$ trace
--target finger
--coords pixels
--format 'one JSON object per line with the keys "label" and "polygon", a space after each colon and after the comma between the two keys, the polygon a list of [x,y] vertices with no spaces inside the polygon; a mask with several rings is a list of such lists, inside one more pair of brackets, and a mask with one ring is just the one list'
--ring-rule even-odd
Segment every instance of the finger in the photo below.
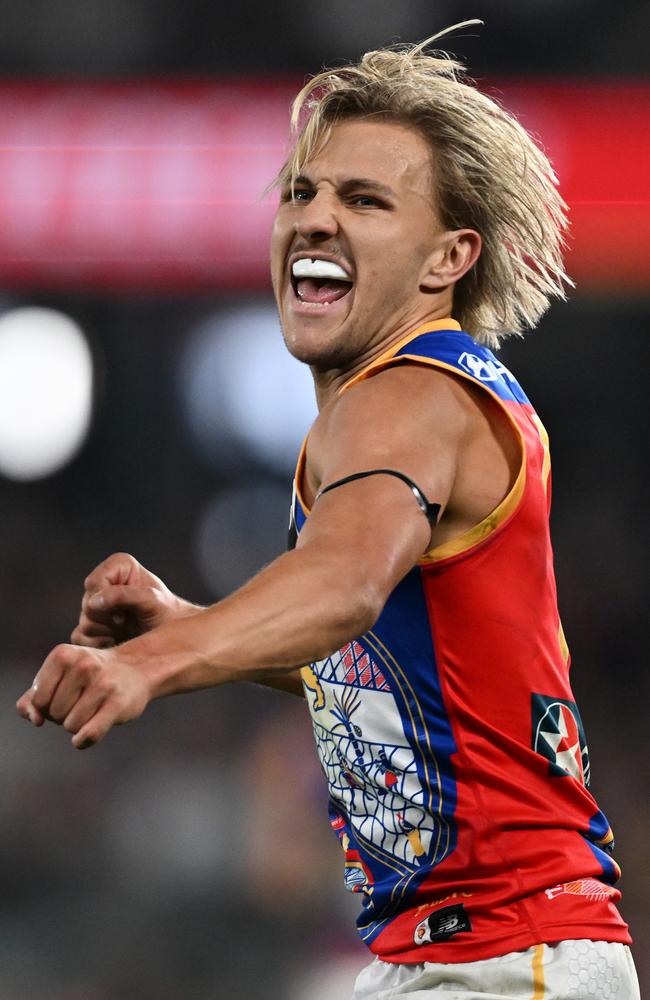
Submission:
{"label": "finger", "polygon": [[96,690],[85,690],[82,695],[63,721],[63,728],[75,735],[85,724],[89,722],[102,706],[107,698],[105,692]]}
{"label": "finger", "polygon": [[78,630],[86,635],[94,636],[103,635],[112,635],[115,630],[115,623],[112,621],[97,621],[86,614],[82,611],[79,616],[79,620],[76,626]]}
{"label": "finger", "polygon": [[32,694],[32,704],[43,716],[47,716],[47,709],[62,677],[69,665],[74,662],[75,646],[61,644],[55,647],[47,657],[34,679],[31,690]]}
{"label": "finger", "polygon": [[157,592],[151,587],[139,587],[127,585],[114,585],[105,587],[101,590],[89,596],[83,611],[94,621],[100,622],[115,621],[115,615],[121,615],[123,623],[125,612],[138,613],[144,611],[149,611],[157,605]]}
{"label": "finger", "polygon": [[82,599],[82,605],[80,619],[84,619],[95,624],[110,627],[115,625],[119,626],[123,624],[125,619],[124,611],[117,608],[107,608],[103,596],[105,589],[93,592],[86,592]]}
{"label": "finger", "polygon": [[117,719],[118,709],[111,701],[107,701],[102,706],[81,728],[72,738],[72,745],[78,749],[85,749],[100,742],[115,723]]}
{"label": "finger", "polygon": [[82,613],[79,621],[73,630],[70,637],[71,643],[75,645],[92,646],[97,648],[101,648],[101,640],[109,639],[114,640],[122,638],[120,626],[114,623],[108,624],[101,624],[91,621],[87,616]]}
{"label": "finger", "polygon": [[117,639],[110,635],[87,636],[77,630],[71,634],[71,642],[76,645],[88,648],[101,649],[113,648],[117,643]]}
{"label": "finger", "polygon": [[49,719],[57,724],[61,724],[82,696],[85,689],[85,676],[83,680],[76,671],[71,671],[62,677],[51,700],[47,713]]}
{"label": "finger", "polygon": [[108,584],[126,584],[133,581],[140,568],[139,564],[135,558],[129,554],[120,552],[113,554],[99,564],[88,576],[84,582],[84,587],[87,592],[94,593],[102,589]]}
{"label": "finger", "polygon": [[33,689],[29,688],[16,702],[16,707],[18,714],[36,726],[42,726],[45,720],[45,718],[38,709],[36,709],[32,702]]}

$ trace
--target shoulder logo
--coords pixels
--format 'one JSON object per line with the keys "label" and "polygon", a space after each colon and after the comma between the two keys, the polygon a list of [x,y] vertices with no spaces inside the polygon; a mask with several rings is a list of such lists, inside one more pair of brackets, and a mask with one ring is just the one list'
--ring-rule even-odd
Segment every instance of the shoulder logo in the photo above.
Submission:
{"label": "shoulder logo", "polygon": [[587,786],[589,779],[589,761],[588,750],[580,716],[575,702],[533,693],[532,698],[533,748],[535,751],[548,759],[550,763],[549,773],[558,776],[570,775]]}
{"label": "shoulder logo", "polygon": [[501,378],[507,379],[511,382],[515,381],[514,377],[510,371],[503,365],[499,362],[488,358],[484,359],[473,353],[463,352],[456,361],[458,365],[476,379],[482,382],[491,382]]}

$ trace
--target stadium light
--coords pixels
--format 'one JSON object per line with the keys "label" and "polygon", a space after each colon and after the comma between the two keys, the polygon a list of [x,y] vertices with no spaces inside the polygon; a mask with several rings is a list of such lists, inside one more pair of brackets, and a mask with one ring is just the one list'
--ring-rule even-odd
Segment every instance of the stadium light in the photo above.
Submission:
{"label": "stadium light", "polygon": [[92,411],[93,381],[93,362],[88,342],[78,325],[69,317],[55,310],[37,307],[20,307],[0,315],[0,473],[10,479],[21,481],[37,480],[53,474],[66,465],[81,447],[89,428]]}
{"label": "stadium light", "polygon": [[273,472],[284,474],[291,473],[304,435],[316,413],[313,385],[308,368],[291,357],[283,344],[276,309],[269,304],[248,304],[211,315],[189,334],[179,369],[180,391],[187,419],[202,457],[217,468],[240,466],[243,454]]}

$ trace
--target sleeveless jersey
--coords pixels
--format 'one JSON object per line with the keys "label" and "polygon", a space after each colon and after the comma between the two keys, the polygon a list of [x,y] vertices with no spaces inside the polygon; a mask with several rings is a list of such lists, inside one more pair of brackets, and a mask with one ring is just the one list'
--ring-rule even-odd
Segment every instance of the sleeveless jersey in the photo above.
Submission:
{"label": "sleeveless jersey", "polygon": [[[610,853],[614,836],[588,789],[589,763],[583,727],[569,681],[569,656],[558,614],[549,530],[550,466],[547,434],[518,382],[487,348],[479,345],[451,319],[423,326],[344,386],[343,391],[391,365],[420,363],[448,371],[490,394],[506,412],[521,446],[521,462],[514,486],[486,520],[459,537],[426,553],[393,591],[374,627],[326,658],[303,668],[302,675],[321,763],[330,789],[330,822],[344,852],[345,885],[360,897],[359,935],[382,960],[408,963],[473,961],[562,939],[585,938],[630,942],[628,931],[614,904],[621,894],[611,885],[620,873]],[[295,477],[292,523],[298,533],[309,513],[300,493],[306,449],[304,445]]]}

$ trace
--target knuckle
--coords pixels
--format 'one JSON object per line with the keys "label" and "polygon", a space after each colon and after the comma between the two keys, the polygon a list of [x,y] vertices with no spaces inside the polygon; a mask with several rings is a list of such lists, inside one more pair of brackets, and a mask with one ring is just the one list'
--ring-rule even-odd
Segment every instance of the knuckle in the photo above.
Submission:
{"label": "knuckle", "polygon": [[77,666],[77,671],[81,679],[87,682],[90,681],[96,677],[98,673],[98,668],[94,659],[86,654],[79,659]]}
{"label": "knuckle", "polygon": [[91,670],[90,666],[86,658],[79,656],[75,665],[75,674],[83,681],[87,680],[90,674]]}
{"label": "knuckle", "polygon": [[60,664],[65,665],[69,662],[71,648],[69,644],[57,644],[52,651],[53,658]]}
{"label": "knuckle", "polygon": [[77,666],[79,655],[79,648],[71,643],[57,645],[54,649],[52,655],[55,664],[67,672]]}
{"label": "knuckle", "polygon": [[108,561],[111,569],[120,569],[128,575],[128,574],[133,568],[138,566],[137,560],[129,553],[125,552],[119,552],[112,555]]}
{"label": "knuckle", "polygon": [[119,694],[119,688],[116,682],[113,678],[105,676],[102,680],[101,687],[102,692],[107,700],[113,700],[117,698]]}

